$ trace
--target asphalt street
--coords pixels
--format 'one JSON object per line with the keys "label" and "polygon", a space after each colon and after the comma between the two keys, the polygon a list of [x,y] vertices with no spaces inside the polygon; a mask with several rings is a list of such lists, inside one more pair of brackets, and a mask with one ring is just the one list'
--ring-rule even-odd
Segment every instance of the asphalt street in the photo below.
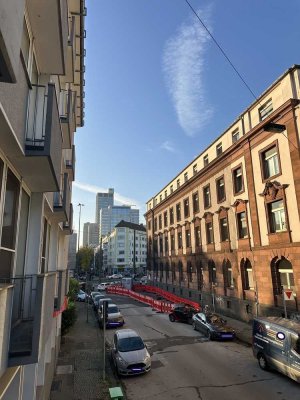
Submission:
{"label": "asphalt street", "polygon": [[[147,375],[132,377],[123,377],[122,381],[128,400],[192,400],[196,399],[207,400],[263,400],[267,399],[278,400],[295,400],[300,399],[300,386],[288,378],[276,372],[267,372],[260,369],[250,347],[236,342],[209,342],[201,333],[194,331],[190,325],[176,322],[172,323],[168,320],[168,315],[157,313],[147,306],[122,296],[109,295],[119,306],[125,318],[126,323],[123,327],[135,329],[142,337],[146,343],[152,356],[152,369]],[[111,343],[115,329],[108,329],[107,334],[107,341]]]}

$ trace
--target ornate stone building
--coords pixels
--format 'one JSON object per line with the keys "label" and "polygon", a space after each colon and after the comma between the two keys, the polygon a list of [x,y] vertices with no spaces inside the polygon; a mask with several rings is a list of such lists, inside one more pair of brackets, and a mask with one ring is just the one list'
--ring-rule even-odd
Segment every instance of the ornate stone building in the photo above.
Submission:
{"label": "ornate stone building", "polygon": [[148,202],[146,215],[148,244],[148,268],[153,284],[188,298],[192,298],[225,314],[249,321],[254,315],[281,315],[283,311],[283,289],[293,290],[292,300],[286,302],[288,314],[297,313],[300,306],[300,225],[299,216],[300,194],[299,117],[300,81],[300,65],[289,69],[234,121],[231,126]]}

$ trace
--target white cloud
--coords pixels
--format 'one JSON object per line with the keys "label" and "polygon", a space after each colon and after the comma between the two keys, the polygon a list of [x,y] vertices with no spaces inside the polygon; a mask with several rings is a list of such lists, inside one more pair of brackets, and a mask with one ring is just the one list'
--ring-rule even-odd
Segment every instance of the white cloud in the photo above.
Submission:
{"label": "white cloud", "polygon": [[172,153],[176,153],[176,150],[172,143],[169,141],[167,140],[161,144],[160,148]]}
{"label": "white cloud", "polygon": [[[99,193],[100,192],[108,192],[108,190],[109,189],[96,186],[86,183],[76,181],[74,182],[73,183],[73,187],[74,187],[81,190],[95,194]],[[140,209],[141,207],[138,201],[134,199],[124,196],[116,192],[114,192],[114,199],[116,204],[118,205],[122,204],[127,205],[134,205],[138,208]]]}
{"label": "white cloud", "polygon": [[[174,104],[179,124],[188,136],[193,136],[201,130],[212,116],[213,112],[212,108],[206,100],[203,74],[204,70],[206,46],[209,39],[208,35],[194,15],[189,21],[183,23],[176,34],[167,41],[164,51],[163,58],[163,67],[168,88]],[[206,9],[205,11],[196,11],[207,24],[211,10]]]}

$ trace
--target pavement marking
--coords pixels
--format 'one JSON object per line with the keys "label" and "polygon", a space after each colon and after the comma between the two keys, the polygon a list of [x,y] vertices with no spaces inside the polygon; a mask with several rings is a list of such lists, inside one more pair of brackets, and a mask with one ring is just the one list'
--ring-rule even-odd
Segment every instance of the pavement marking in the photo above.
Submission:
{"label": "pavement marking", "polygon": [[56,375],[68,374],[72,374],[73,370],[73,366],[71,365],[58,365],[56,368]]}

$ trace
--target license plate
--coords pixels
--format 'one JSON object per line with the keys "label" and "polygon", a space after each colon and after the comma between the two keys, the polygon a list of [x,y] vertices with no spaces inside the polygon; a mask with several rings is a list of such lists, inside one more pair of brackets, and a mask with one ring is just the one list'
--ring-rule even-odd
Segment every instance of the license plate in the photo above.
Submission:
{"label": "license plate", "polygon": [[222,337],[225,338],[231,338],[234,336],[231,334],[223,334]]}

